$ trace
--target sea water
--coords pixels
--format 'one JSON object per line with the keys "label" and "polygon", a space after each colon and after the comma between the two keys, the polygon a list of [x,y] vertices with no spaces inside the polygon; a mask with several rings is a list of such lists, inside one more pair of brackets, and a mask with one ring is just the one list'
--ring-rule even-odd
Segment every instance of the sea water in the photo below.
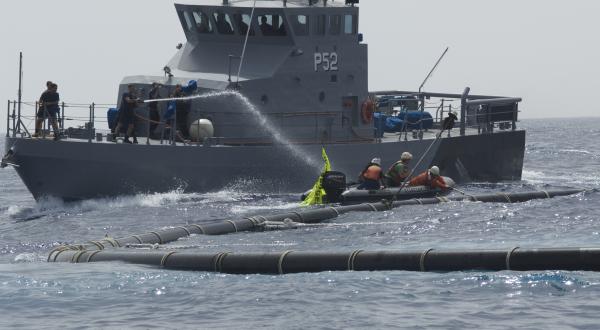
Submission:
{"label": "sea water", "polygon": [[[258,328],[281,329],[398,328],[421,329],[597,329],[600,309],[600,274],[591,272],[541,271],[524,272],[508,271],[495,272],[471,271],[436,273],[404,272],[330,272],[276,276],[260,275],[237,275],[176,271],[117,262],[84,264],[46,263],[48,251],[60,244],[78,243],[109,236],[120,237],[188,223],[298,210],[298,194],[269,194],[253,193],[254,182],[237,182],[220,192],[204,194],[187,194],[180,191],[91,200],[68,204],[55,200],[34,201],[13,169],[0,170],[0,328],[64,329],[247,329]],[[315,227],[284,231],[241,233],[222,236],[195,236],[170,244],[206,252],[245,252],[302,250],[319,251],[382,250],[422,250],[430,248],[460,248],[477,249],[523,247],[600,247],[600,192],[515,204],[488,204],[467,202],[405,207],[378,213],[350,213]],[[565,187],[600,188],[600,119],[578,119],[526,120],[519,124],[528,130],[523,181],[496,184],[476,183],[461,186],[461,190],[473,193],[524,191]]]}

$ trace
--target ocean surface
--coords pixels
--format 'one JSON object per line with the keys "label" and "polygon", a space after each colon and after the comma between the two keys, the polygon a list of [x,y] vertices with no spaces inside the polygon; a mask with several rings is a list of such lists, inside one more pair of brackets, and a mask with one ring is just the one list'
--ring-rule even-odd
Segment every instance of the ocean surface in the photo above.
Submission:
{"label": "ocean surface", "polygon": [[[46,262],[49,250],[60,244],[85,242],[106,236],[121,237],[188,223],[294,210],[298,209],[298,194],[253,194],[253,183],[240,183],[220,192],[205,194],[167,193],[92,200],[68,204],[55,200],[35,202],[12,168],[0,171],[0,329],[108,329],[136,328],[145,329],[370,329],[391,328],[427,329],[597,329],[600,312],[600,274],[591,272],[544,271],[528,272],[493,272],[471,271],[442,273],[396,272],[332,272],[276,276],[170,271],[154,267],[117,263],[68,264]],[[208,252],[235,252],[296,250],[331,251],[448,248],[575,247],[600,247],[600,192],[515,204],[489,204],[460,202],[428,206],[412,206],[379,213],[351,213],[317,227],[282,231],[243,233],[215,237],[195,236],[173,244]],[[497,184],[477,183],[460,186],[469,193],[504,192],[571,187],[600,188],[600,118],[579,119],[524,120],[519,124],[527,130],[527,147],[522,181]]]}

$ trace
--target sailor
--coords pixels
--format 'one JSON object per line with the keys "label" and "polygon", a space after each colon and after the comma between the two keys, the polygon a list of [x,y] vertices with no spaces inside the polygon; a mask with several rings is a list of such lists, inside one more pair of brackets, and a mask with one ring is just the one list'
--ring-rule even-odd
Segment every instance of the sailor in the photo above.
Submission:
{"label": "sailor", "polygon": [[432,166],[429,170],[425,172],[410,180],[409,186],[425,186],[434,189],[438,188],[444,190],[450,189],[447,185],[442,176],[440,176],[440,169],[436,166]]}
{"label": "sailor", "polygon": [[408,164],[413,158],[412,154],[408,152],[404,152],[401,156],[400,160],[396,162],[389,168],[384,177],[384,182],[386,187],[397,187],[401,186],[406,179],[410,173],[410,169]]}
{"label": "sailor", "polygon": [[39,136],[42,128],[42,125],[45,119],[49,119],[50,123],[52,126],[54,133],[54,140],[58,140],[60,136],[58,125],[57,117],[59,110],[59,103],[60,99],[59,95],[57,91],[58,85],[50,81],[46,82],[47,90],[42,93],[41,97],[40,97],[35,130],[34,137]]}
{"label": "sailor", "polygon": [[456,111],[451,111],[450,113],[449,111],[448,117],[445,118],[443,122],[442,131],[444,130],[448,130],[448,137],[450,137],[451,130],[454,128],[455,121],[458,120],[458,116]]}
{"label": "sailor", "polygon": [[[246,35],[248,31],[248,24],[246,24],[243,20],[242,14],[237,13],[235,14],[234,15],[234,20],[236,21],[240,36],[241,35]],[[250,30],[250,35],[254,35],[254,31]]]}
{"label": "sailor", "polygon": [[272,26],[268,23],[268,20],[266,16],[264,15],[262,16],[261,17],[261,23],[259,26],[264,37],[265,36],[269,36],[274,34],[274,30]]}
{"label": "sailor", "polygon": [[381,187],[382,175],[381,162],[381,158],[373,158],[371,161],[359,175],[359,182],[362,182],[356,189],[363,190],[379,190]]}
{"label": "sailor", "polygon": [[226,19],[225,14],[221,12],[217,12],[216,17],[216,23],[217,29],[220,34],[233,34],[233,30],[231,26],[227,20]]}
{"label": "sailor", "polygon": [[41,131],[42,125],[46,116],[44,106],[43,106],[46,95],[49,91],[52,85],[52,81],[47,81],[46,84],[46,89],[41,95],[38,102],[38,110],[36,114],[36,120],[35,131],[32,137],[37,137],[40,135]]}
{"label": "sailor", "polygon": [[[188,119],[189,109],[190,111],[190,105],[189,101],[185,100],[176,100],[176,105],[175,109],[176,115],[176,130],[180,132],[183,137],[187,139],[189,136],[189,131],[187,123]],[[182,98],[186,96],[186,95],[181,84],[177,84],[171,98]]]}
{"label": "sailor", "polygon": [[118,123],[115,129],[114,140],[116,143],[116,137],[119,136],[121,127],[125,126],[127,129],[125,137],[123,143],[131,144],[132,142],[128,139],[131,135],[133,138],[133,143],[136,144],[138,143],[134,128],[135,122],[135,109],[137,105],[143,102],[141,99],[137,98],[134,84],[129,84],[127,92],[123,93],[120,106]]}

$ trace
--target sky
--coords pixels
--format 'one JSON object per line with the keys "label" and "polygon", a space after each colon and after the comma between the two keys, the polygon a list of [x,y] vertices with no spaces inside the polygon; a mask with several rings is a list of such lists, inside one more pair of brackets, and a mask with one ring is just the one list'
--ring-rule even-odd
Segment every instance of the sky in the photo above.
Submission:
{"label": "sky", "polygon": [[[472,94],[485,94],[522,97],[520,118],[581,117],[600,116],[600,106],[595,96],[600,86],[600,21],[596,18],[600,10],[600,1],[588,0],[362,0],[359,31],[369,46],[369,90],[416,90],[444,49],[449,46],[449,51],[425,87],[425,91],[459,93],[469,85]],[[62,100],[69,103],[116,103],[119,82],[126,75],[162,75],[162,69],[176,51],[175,46],[185,39],[171,0],[13,0],[0,1],[0,44],[0,123],[6,123],[6,100],[17,98],[19,51],[24,53],[23,100],[32,101],[39,98],[47,80],[58,82]],[[0,131],[5,132],[6,126],[1,124]]]}

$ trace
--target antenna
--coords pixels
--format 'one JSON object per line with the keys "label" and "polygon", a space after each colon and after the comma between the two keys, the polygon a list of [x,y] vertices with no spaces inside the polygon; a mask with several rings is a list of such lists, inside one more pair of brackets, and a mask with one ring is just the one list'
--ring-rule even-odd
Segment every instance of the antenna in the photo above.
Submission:
{"label": "antenna", "polygon": [[435,64],[422,83],[419,88],[418,92],[420,93],[425,84],[431,76],[441,61],[448,51],[449,49],[449,47],[447,47]]}
{"label": "antenna", "polygon": [[21,113],[22,93],[22,84],[23,70],[22,72],[23,64],[23,56],[22,52],[20,52],[19,69],[19,77],[18,98],[18,111],[19,125],[18,130],[20,133],[21,123]]}

